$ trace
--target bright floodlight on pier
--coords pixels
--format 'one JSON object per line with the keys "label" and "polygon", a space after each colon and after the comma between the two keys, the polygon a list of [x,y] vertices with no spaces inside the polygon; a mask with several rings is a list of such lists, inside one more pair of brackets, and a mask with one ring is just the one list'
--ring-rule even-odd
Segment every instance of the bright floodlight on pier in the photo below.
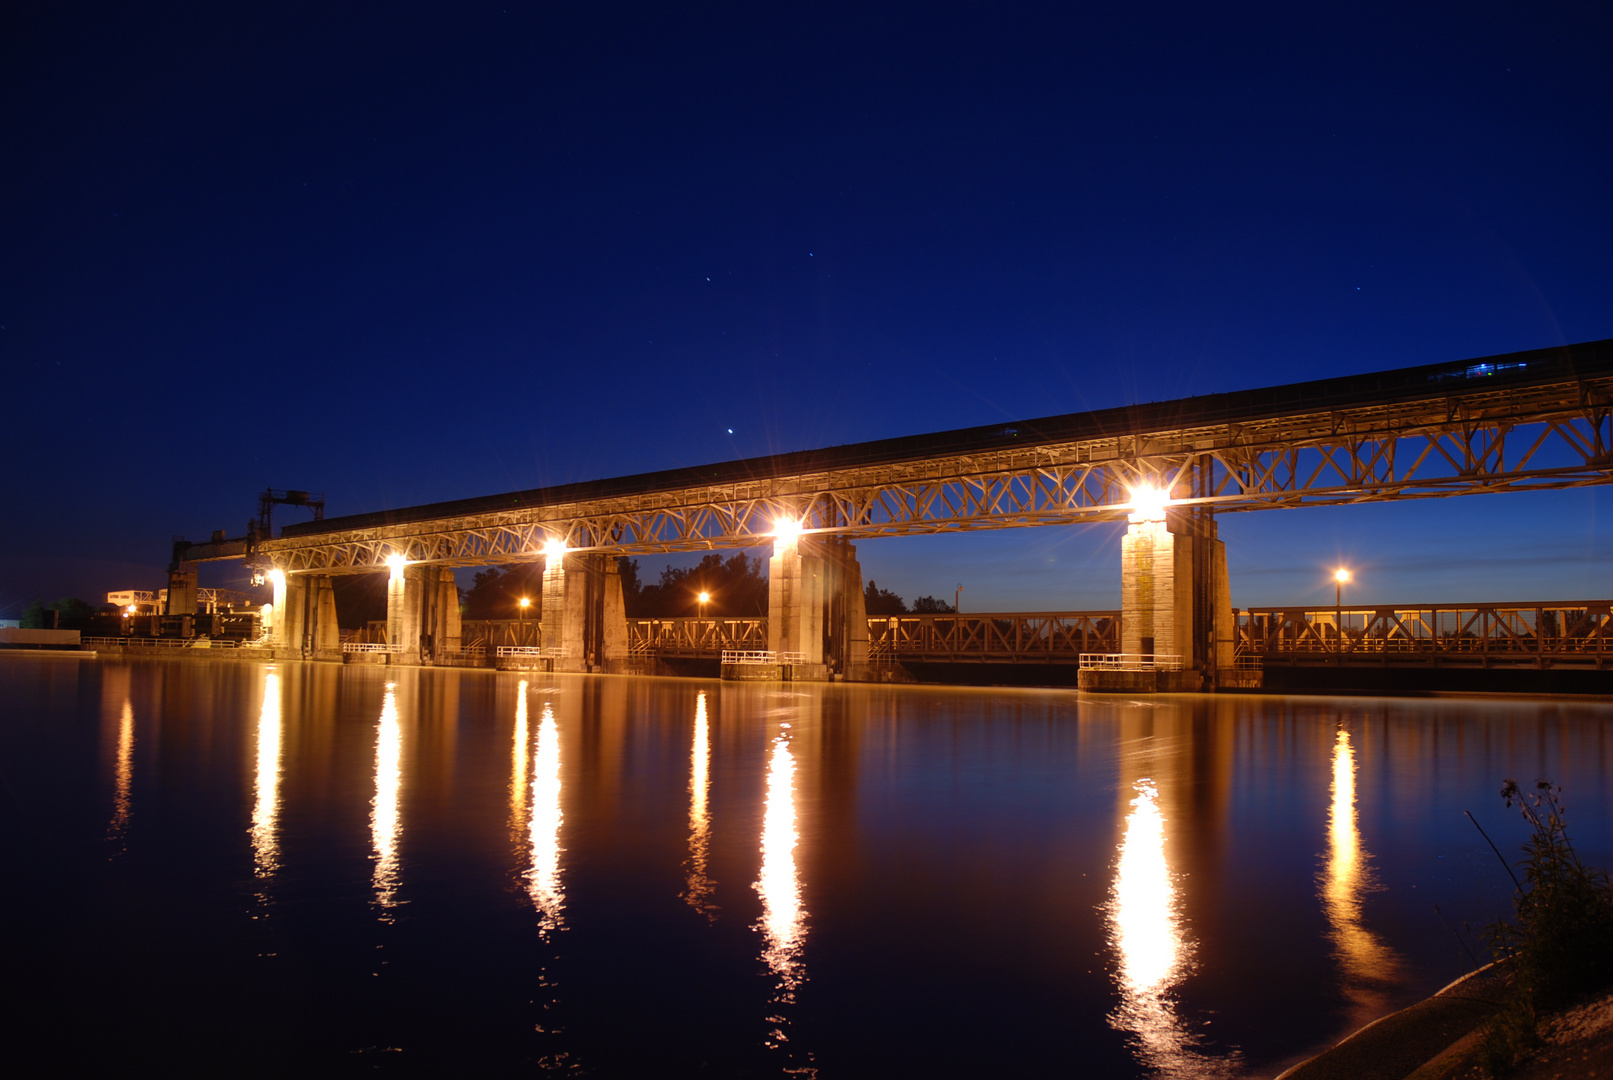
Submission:
{"label": "bright floodlight on pier", "polygon": [[1165,507],[1170,501],[1167,491],[1145,483],[1131,489],[1133,511],[1129,516],[1130,522],[1163,521],[1165,516]]}
{"label": "bright floodlight on pier", "polygon": [[407,561],[401,554],[395,554],[388,557],[386,563],[389,568],[391,579],[396,580],[401,577]]}
{"label": "bright floodlight on pier", "polygon": [[568,550],[568,546],[564,540],[551,539],[546,541],[543,552],[546,558],[559,558],[564,556]]}
{"label": "bright floodlight on pier", "polygon": [[136,605],[132,604],[127,607],[126,611],[126,615],[133,615],[137,613],[137,609]]}
{"label": "bright floodlight on pier", "polygon": [[285,572],[279,568],[274,568],[269,571],[267,576],[271,582],[276,585],[283,585],[285,580]]}
{"label": "bright floodlight on pier", "polygon": [[799,519],[789,518],[775,519],[773,534],[778,545],[785,546],[794,545],[802,530],[802,524]]}

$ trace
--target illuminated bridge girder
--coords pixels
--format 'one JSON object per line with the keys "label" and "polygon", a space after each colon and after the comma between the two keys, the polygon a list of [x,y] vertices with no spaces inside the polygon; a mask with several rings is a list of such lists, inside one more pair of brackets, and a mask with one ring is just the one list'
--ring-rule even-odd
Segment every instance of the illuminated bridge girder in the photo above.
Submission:
{"label": "illuminated bridge girder", "polygon": [[[541,499],[530,505],[382,524],[308,523],[256,548],[289,571],[353,572],[380,569],[391,556],[451,566],[536,560],[548,541],[564,541],[569,548],[618,554],[696,551],[767,544],[778,517],[799,518],[808,532],[857,538],[1122,520],[1136,484],[1169,487],[1176,502],[1231,512],[1597,485],[1613,482],[1613,366],[1605,355],[1574,373],[1533,381],[1492,379],[1483,363],[1426,376],[1426,390],[1410,396],[1402,388],[1388,400],[1250,407],[1240,399],[1302,391],[1310,385],[1146,406],[1147,416],[1122,432],[1049,437],[1048,429],[1117,428],[1110,413],[1058,418],[1000,429],[987,447],[950,453],[945,441],[966,442],[980,430],[930,437],[941,449],[910,460],[856,462],[860,446],[820,452],[822,457],[852,463],[792,470],[793,455],[762,477],[717,483],[682,483],[611,496]],[[1222,397],[1241,400],[1213,422],[1166,423],[1159,416],[1213,414]],[[239,548],[191,545],[191,559],[239,556]]]}

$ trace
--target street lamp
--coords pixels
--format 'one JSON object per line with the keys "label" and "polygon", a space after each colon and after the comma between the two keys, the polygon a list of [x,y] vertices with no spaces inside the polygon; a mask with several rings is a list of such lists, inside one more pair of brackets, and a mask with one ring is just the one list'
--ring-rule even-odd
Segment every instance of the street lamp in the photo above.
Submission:
{"label": "street lamp", "polygon": [[1342,609],[1342,585],[1350,580],[1351,574],[1349,570],[1342,568],[1338,568],[1334,575],[1336,586],[1336,601],[1335,624],[1339,639],[1339,648],[1342,652],[1343,642]]}
{"label": "street lamp", "polygon": [[961,592],[963,587],[961,583],[956,586],[955,594],[954,615],[961,615]]}
{"label": "street lamp", "polygon": [[529,598],[523,596],[518,600],[519,608],[519,620],[524,621],[525,613],[531,602]]}
{"label": "street lamp", "polygon": [[710,594],[706,591],[702,591],[698,594],[699,612],[700,618],[704,620],[705,614],[705,607],[710,599]]}

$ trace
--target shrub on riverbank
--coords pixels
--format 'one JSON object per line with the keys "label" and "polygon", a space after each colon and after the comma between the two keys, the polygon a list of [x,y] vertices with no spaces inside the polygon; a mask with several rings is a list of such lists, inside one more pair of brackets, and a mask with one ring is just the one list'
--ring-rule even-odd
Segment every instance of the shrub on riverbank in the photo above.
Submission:
{"label": "shrub on riverbank", "polygon": [[1546,780],[1536,781],[1534,792],[1522,793],[1514,780],[1506,780],[1501,793],[1509,808],[1516,803],[1532,832],[1518,866],[1523,875],[1515,895],[1515,922],[1500,921],[1490,927],[1488,936],[1498,961],[1506,961],[1510,971],[1510,1000],[1486,1032],[1483,1057],[1491,1073],[1502,1074],[1515,1064],[1521,1054],[1538,1044],[1538,1020],[1587,994],[1613,986],[1613,888],[1605,871],[1583,865],[1567,834],[1561,790]]}

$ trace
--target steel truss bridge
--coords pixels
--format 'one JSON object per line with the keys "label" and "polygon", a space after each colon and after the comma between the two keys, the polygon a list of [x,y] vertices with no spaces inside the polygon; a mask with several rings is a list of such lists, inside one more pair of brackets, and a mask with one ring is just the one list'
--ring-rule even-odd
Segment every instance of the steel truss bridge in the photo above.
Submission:
{"label": "steel truss bridge", "polygon": [[1318,663],[1381,666],[1580,668],[1613,671],[1613,602],[1600,600],[1497,604],[1424,605],[1413,607],[1358,607],[1298,609],[1254,609],[1239,614],[1239,652],[1260,657],[1266,665],[1310,666]]}
{"label": "steel truss bridge", "polygon": [[1169,489],[1176,504],[1227,512],[1573,487],[1613,483],[1613,343],[1613,339],[1536,351],[900,438],[296,524],[274,539],[252,538],[177,546],[176,559],[192,561],[260,554],[284,570],[346,573],[377,570],[393,557],[450,567],[535,560],[552,540],[582,551],[623,554],[725,549],[767,543],[779,518],[799,519],[807,532],[854,538],[1121,520],[1139,484]]}
{"label": "steel truss bridge", "polygon": [[[1238,613],[1237,653],[1243,665],[1292,666],[1333,665],[1411,667],[1566,668],[1613,670],[1613,600],[1582,600],[1533,603],[1247,609]],[[1083,653],[1119,653],[1120,611],[907,615],[868,618],[870,658],[877,665],[903,662],[952,663],[1076,664]],[[714,659],[724,650],[766,649],[766,617],[628,619],[629,653],[636,657]],[[464,623],[465,645],[538,645],[536,624],[500,620]]]}

